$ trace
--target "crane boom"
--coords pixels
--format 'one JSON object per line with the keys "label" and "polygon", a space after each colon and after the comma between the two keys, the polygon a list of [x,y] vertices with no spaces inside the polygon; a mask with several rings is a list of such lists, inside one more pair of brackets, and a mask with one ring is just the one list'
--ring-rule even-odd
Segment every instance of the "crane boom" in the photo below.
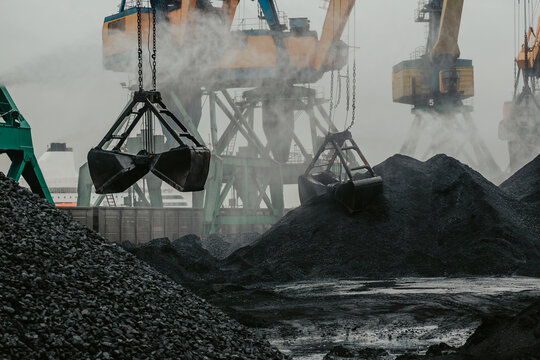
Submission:
{"label": "crane boom", "polygon": [[222,12],[226,15],[227,19],[227,23],[230,27],[232,23],[240,0],[224,0],[222,6]]}
{"label": "crane boom", "polygon": [[430,55],[433,60],[441,59],[441,57],[447,58],[451,61],[455,61],[460,55],[460,51],[458,41],[463,8],[464,0],[445,0],[443,6],[440,22],[438,36],[434,46],[431,50]]}
{"label": "crane boom", "polygon": [[318,46],[317,53],[312,62],[312,67],[317,70],[321,70],[323,66],[328,60],[331,54],[332,48],[336,42],[340,40],[349,17],[356,0],[331,0],[327,12],[320,41]]}
{"label": "crane boom", "polygon": [[272,31],[282,31],[283,29],[279,19],[279,16],[274,0],[258,0],[259,4],[266,20],[269,26]]}

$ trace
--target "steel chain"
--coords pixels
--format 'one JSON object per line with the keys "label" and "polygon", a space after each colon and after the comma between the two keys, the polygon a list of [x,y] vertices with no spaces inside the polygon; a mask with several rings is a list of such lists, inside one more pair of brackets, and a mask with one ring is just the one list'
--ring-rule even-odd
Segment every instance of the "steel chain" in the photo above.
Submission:
{"label": "steel chain", "polygon": [[341,70],[339,70],[338,73],[338,79],[337,83],[338,89],[337,100],[336,100],[334,105],[334,109],[337,109],[339,106],[341,102],[342,94],[342,79]]}
{"label": "steel chain", "polygon": [[357,71],[356,62],[356,58],[353,63],[353,84],[352,103],[352,118],[351,123],[349,126],[347,130],[350,130],[353,126],[355,122],[356,106],[356,91],[357,93],[356,84],[356,75]]}
{"label": "steel chain", "polygon": [[350,67],[348,64],[347,68],[346,81],[346,111],[348,112],[350,109]]}
{"label": "steel chain", "polygon": [[332,121],[334,106],[333,96],[334,86],[334,71],[333,68],[331,72],[330,91],[330,97],[329,102],[330,100],[329,107],[329,120]]}
{"label": "steel chain", "polygon": [[154,5],[152,8],[153,34],[153,44],[152,65],[152,80],[153,90],[156,91],[157,89],[157,76],[156,63],[157,51],[156,30],[156,8]]}
{"label": "steel chain", "polygon": [[138,42],[138,73],[139,91],[143,92],[143,62],[142,57],[143,53],[142,46],[142,42],[141,19],[141,0],[137,0],[136,6],[137,8],[137,20]]}

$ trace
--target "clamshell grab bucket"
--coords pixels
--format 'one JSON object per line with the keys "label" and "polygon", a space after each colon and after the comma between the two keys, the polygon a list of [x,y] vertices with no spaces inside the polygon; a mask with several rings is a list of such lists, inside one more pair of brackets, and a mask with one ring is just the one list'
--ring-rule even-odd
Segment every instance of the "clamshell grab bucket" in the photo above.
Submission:
{"label": "clamshell grab bucket", "polygon": [[[88,154],[88,163],[91,177],[98,194],[106,194],[123,192],[146,175],[151,172],[177,190],[184,192],[199,191],[204,190],[210,163],[210,151],[195,138],[174,115],[164,105],[158,92],[135,92],[133,98],[111,129],[98,146],[90,150]],[[149,112],[153,115],[178,143],[177,147],[158,153],[144,149],[135,154],[122,152],[122,146],[144,114]],[[118,142],[111,150],[104,150],[105,145],[114,141]],[[181,131],[174,131],[175,127]]]}
{"label": "clamshell grab bucket", "polygon": [[[329,134],[305,173],[298,178],[300,202],[304,204],[313,199],[329,193],[352,213],[359,211],[381,193],[383,188],[383,182],[381,177],[375,175],[373,170],[354,141],[349,131],[339,133]],[[364,165],[350,165],[352,158],[349,152],[356,153]],[[346,177],[335,174],[336,159],[340,159],[340,165],[345,173]],[[323,164],[321,164],[323,152],[326,156]],[[354,173],[361,170],[364,172],[356,174]]]}

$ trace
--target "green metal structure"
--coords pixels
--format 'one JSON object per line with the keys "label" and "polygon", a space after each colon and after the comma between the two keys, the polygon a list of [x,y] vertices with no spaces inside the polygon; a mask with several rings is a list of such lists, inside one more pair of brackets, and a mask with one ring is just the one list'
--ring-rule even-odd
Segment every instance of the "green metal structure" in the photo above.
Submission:
{"label": "green metal structure", "polygon": [[[212,160],[204,197],[203,230],[205,234],[263,230],[283,217],[284,213],[284,185],[296,185],[299,178],[313,158],[294,131],[294,124],[303,113],[309,119],[312,148],[318,148],[327,132],[337,130],[323,107],[324,100],[316,97],[316,93],[313,89],[286,85],[282,87],[259,88],[243,92],[241,99],[235,99],[225,90],[207,91],[209,103],[211,138]],[[257,121],[261,121],[264,128],[264,118],[272,115],[268,105],[270,101],[283,106],[285,110],[279,114],[280,128],[287,127],[290,140],[281,145],[272,139],[270,131],[264,131],[264,136],[257,131]],[[299,159],[292,159],[290,152],[292,145],[300,151]],[[234,145],[242,137],[246,145],[242,146]],[[262,118],[255,115],[257,110],[262,111]],[[218,128],[218,110],[221,114]],[[229,196],[229,204],[225,202]],[[237,212],[230,212],[231,208]]]}
{"label": "green metal structure", "polygon": [[31,127],[19,111],[5,86],[0,85],[0,154],[7,154],[12,163],[7,174],[8,177],[18,182],[21,176],[25,179],[32,191],[51,203],[54,203],[42,173],[39,166],[34,152],[31,134]]}
{"label": "green metal structure", "polygon": [[[193,193],[192,208],[203,209],[203,234],[263,231],[283,217],[285,212],[284,185],[297,185],[299,176],[304,172],[314,157],[309,149],[318,149],[328,132],[338,131],[325,108],[326,101],[317,95],[316,91],[307,87],[284,85],[277,85],[245,91],[240,97],[233,97],[226,89],[206,89],[202,95],[207,98],[207,109],[209,113],[211,160],[209,174],[204,191]],[[106,200],[109,206],[162,207],[161,192],[161,181],[149,175],[144,179],[149,199],[144,198],[144,192],[137,183],[129,191],[142,201],[117,205],[103,194],[91,205],[92,183],[86,163],[79,169],[78,206],[99,206]],[[206,145],[198,130],[200,118],[192,118],[188,109],[189,101],[181,90],[169,89],[170,107],[181,118],[184,125],[200,143]],[[294,132],[295,124],[302,115],[307,116],[311,142],[307,147]],[[272,137],[274,130],[259,132],[260,127],[264,125],[264,117],[278,117],[279,129],[287,128],[286,136]],[[134,154],[141,148],[140,135],[128,139],[126,144]],[[160,137],[153,142],[166,146]],[[279,137],[290,138],[282,143]],[[297,154],[290,153],[293,148],[297,150]]]}

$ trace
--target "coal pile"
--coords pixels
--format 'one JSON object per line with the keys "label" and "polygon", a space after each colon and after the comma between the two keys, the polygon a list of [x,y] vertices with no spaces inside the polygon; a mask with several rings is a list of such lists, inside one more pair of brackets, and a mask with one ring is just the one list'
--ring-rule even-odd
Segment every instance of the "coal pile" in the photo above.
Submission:
{"label": "coal pile", "polygon": [[540,155],[533,160],[500,185],[500,188],[516,198],[536,207],[540,207]]}
{"label": "coal pile", "polygon": [[537,302],[512,318],[498,318],[486,319],[461,348],[452,348],[447,345],[442,344],[433,351],[434,347],[430,347],[425,356],[415,355],[404,355],[397,358],[397,360],[425,360],[429,359],[438,360],[520,360],[525,359],[540,360],[540,302]]}
{"label": "coal pile", "polygon": [[134,255],[139,259],[150,265],[161,273],[166,275],[178,283],[185,285],[189,285],[193,283],[199,283],[211,277],[215,277],[218,270],[218,265],[217,260],[206,250],[202,246],[201,239],[195,235],[188,235],[171,242],[168,238],[158,239],[137,247],[128,242],[119,244],[126,250]]}
{"label": "coal pile", "polygon": [[237,250],[241,248],[252,244],[261,235],[258,233],[240,233],[236,234],[213,234],[203,238],[202,241],[202,246],[209,251],[211,255],[218,259],[224,259]]}
{"label": "coal pile", "polygon": [[97,234],[73,221],[70,217],[17,185],[0,174],[0,323],[0,358],[110,359],[165,358],[190,359],[282,359],[286,357],[246,329],[181,286],[173,282],[116,245],[108,243]]}
{"label": "coal pile", "polygon": [[289,213],[251,246],[238,250],[226,260],[227,269],[239,272],[245,281],[263,280],[270,281],[285,281],[311,278],[368,276],[373,277],[398,276],[492,275],[509,274],[540,275],[540,220],[538,212],[525,209],[522,202],[510,196],[469,167],[450,157],[439,155],[423,162],[397,154],[374,168],[376,173],[384,178],[384,193],[361,212],[352,217],[332,198],[322,197]]}
{"label": "coal pile", "polygon": [[483,323],[467,341],[465,345],[460,349],[459,353],[463,354],[463,358],[484,359],[540,359],[540,302],[537,302],[520,313],[516,316],[508,319],[491,319]]}

